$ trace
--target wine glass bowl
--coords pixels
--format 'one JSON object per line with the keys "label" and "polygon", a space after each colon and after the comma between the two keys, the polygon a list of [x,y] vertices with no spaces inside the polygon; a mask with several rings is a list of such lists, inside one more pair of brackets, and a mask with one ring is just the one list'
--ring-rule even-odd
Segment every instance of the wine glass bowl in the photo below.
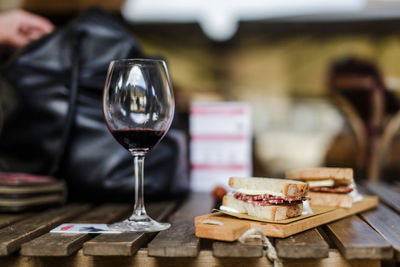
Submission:
{"label": "wine glass bowl", "polygon": [[169,129],[174,113],[174,97],[166,65],[163,60],[143,59],[124,59],[112,61],[108,69],[103,98],[103,112],[108,129],[117,141],[132,154],[134,163],[135,191],[135,202],[133,215],[128,219],[122,222],[112,224],[109,228],[122,232],[150,232],[164,230],[171,226],[167,223],[159,223],[149,217],[145,211],[143,195],[143,166],[146,153],[160,141]]}

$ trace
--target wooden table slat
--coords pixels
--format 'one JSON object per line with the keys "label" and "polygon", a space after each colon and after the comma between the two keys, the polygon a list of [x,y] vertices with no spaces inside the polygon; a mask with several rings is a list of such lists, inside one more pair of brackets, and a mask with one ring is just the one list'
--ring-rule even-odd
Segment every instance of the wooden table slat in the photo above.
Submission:
{"label": "wooden table slat", "polygon": [[195,229],[192,221],[181,221],[175,222],[171,221],[172,225],[170,229],[164,231],[159,233],[154,240],[149,243],[148,246],[149,256],[162,257],[195,257],[199,253],[200,247],[199,239],[194,236]]}
{"label": "wooden table slat", "polygon": [[221,242],[219,241],[213,242],[212,249],[213,247],[213,256],[220,258],[238,258],[236,257],[245,258],[257,258],[262,257],[264,252],[262,240],[258,239],[253,239],[248,241],[244,244],[239,242]]}
{"label": "wooden table slat", "polygon": [[379,196],[380,200],[386,204],[387,205],[391,207],[399,213],[400,213],[400,190],[392,185],[382,182],[378,182],[376,183],[366,183],[365,186],[367,190],[376,195]]}
{"label": "wooden table slat", "polygon": [[357,216],[354,215],[334,222],[327,225],[326,229],[333,241],[346,259],[391,259],[393,256],[393,250],[391,246],[388,242],[366,223]]}
{"label": "wooden table slat", "polygon": [[[170,218],[172,226],[169,230],[161,232],[148,245],[148,249],[144,248],[146,244],[156,233],[129,233],[113,235],[100,235],[87,242],[94,235],[86,234],[42,234],[66,220],[76,223],[107,223],[117,220],[130,212],[129,206],[113,204],[103,205],[91,210],[89,205],[71,205],[31,215],[27,218],[20,218],[13,222],[11,217],[10,225],[0,229],[0,255],[8,255],[20,248],[22,256],[13,255],[1,258],[1,264],[16,262],[22,257],[23,266],[53,265],[68,259],[76,263],[87,263],[91,266],[105,266],[109,263],[121,262],[126,266],[139,263],[157,266],[162,263],[173,266],[175,264],[198,265],[206,262],[221,266],[231,263],[244,263],[255,267],[262,262],[271,267],[271,262],[265,262],[265,252],[259,239],[253,239],[245,244],[205,240],[212,244],[212,252],[210,246],[200,249],[200,240],[194,236],[193,218],[201,214],[208,213],[215,203],[210,195],[194,193],[183,204]],[[380,260],[393,259],[393,250],[399,262],[400,258],[400,215],[383,204],[379,204],[379,208],[339,220],[322,227],[324,233],[320,233],[316,228],[282,239],[275,239],[275,247],[285,266],[300,266],[304,263],[311,264],[329,263],[335,265],[355,266],[359,263],[379,265]],[[153,203],[148,206],[149,214],[158,220],[164,220],[176,206],[176,203]],[[328,235],[343,256],[341,257],[337,250],[330,249],[321,234]],[[82,254],[97,256],[134,256],[132,257],[87,257]],[[32,256],[70,256],[68,257],[30,257]],[[84,249],[72,256],[83,244]],[[78,216],[88,210],[89,212]]]}
{"label": "wooden table slat", "polygon": [[[273,267],[273,265],[266,257],[256,258],[217,258],[212,255],[212,251],[208,250],[202,250],[197,257],[183,258],[162,258],[148,257],[148,253],[147,249],[140,249],[137,254],[131,257],[89,257],[84,255],[81,251],[69,257],[5,257],[0,260],[3,267],[17,267],[72,266],[97,267],[107,267],[111,266],[126,267],[130,266],[139,267],[169,267],[182,266],[189,267],[212,266],[216,267],[239,266],[262,267]],[[329,250],[329,258],[317,259],[283,260],[284,266],[289,267],[318,266],[345,266],[362,267],[366,266],[371,267],[381,267],[380,260],[353,260],[349,261],[343,258],[337,249]]]}
{"label": "wooden table slat", "polygon": [[391,244],[395,251],[396,255],[396,260],[400,262],[400,215],[397,214],[384,205],[380,203],[377,208],[373,210],[364,212],[360,216],[367,222],[379,233]]}
{"label": "wooden table slat", "polygon": [[[22,245],[20,253],[26,256],[67,256],[71,255],[79,249],[80,249],[83,243],[89,239],[93,238],[93,234],[58,234],[48,233]],[[128,214],[131,209],[129,205],[113,204],[109,204],[107,205],[103,205],[94,209],[89,212],[78,217],[72,222],[76,223],[110,223],[120,219]]]}
{"label": "wooden table slat", "polygon": [[185,221],[190,220],[193,222],[194,217],[205,214],[211,212],[214,207],[215,203],[213,196],[209,193],[192,192],[188,198],[182,201],[183,204],[171,215],[169,221],[174,222]]}
{"label": "wooden table slat", "polygon": [[[83,252],[85,255],[96,256],[132,256],[150,240],[156,233],[139,233],[109,234],[101,234],[91,240],[84,243],[83,248]],[[166,219],[176,206],[176,202],[161,202],[159,203],[150,203],[147,207],[148,212],[151,217],[161,221]]]}
{"label": "wooden table slat", "polygon": [[148,250],[149,256],[160,257],[195,257],[198,255],[200,248],[199,239],[195,236],[194,217],[208,213],[214,206],[214,200],[210,194],[202,193],[192,193],[189,198],[183,201],[183,205],[171,216],[170,221],[172,225],[170,229],[160,232],[148,245]]}
{"label": "wooden table slat", "polygon": [[329,252],[329,248],[328,244],[324,239],[316,228],[314,228],[287,238],[282,239],[276,238],[275,241],[275,246],[277,251],[278,257],[288,259],[312,259],[324,258],[328,257]]}
{"label": "wooden table slat", "polygon": [[0,214],[0,228],[2,228],[6,226],[21,220],[26,218],[30,216],[34,216],[36,214],[32,213],[23,213],[21,214]]}
{"label": "wooden table slat", "polygon": [[22,244],[39,236],[45,233],[66,220],[68,220],[81,213],[89,209],[91,205],[82,205],[75,204],[53,209],[43,212],[31,217],[8,226],[4,228],[0,229],[0,255],[8,255],[13,252],[18,250]]}

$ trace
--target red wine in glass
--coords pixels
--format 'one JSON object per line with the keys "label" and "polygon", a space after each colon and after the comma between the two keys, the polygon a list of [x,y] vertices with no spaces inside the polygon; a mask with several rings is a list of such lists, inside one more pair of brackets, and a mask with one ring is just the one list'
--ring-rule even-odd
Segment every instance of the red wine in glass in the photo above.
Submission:
{"label": "red wine in glass", "polygon": [[129,129],[110,130],[115,139],[124,147],[129,151],[134,150],[144,150],[146,151],[152,149],[161,139],[164,135],[166,131],[160,131],[149,129],[131,129],[127,128]]}

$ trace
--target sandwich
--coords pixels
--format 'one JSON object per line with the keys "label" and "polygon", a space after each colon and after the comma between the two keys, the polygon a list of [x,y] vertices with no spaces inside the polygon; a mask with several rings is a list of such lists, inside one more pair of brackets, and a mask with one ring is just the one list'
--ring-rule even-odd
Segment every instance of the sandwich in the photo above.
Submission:
{"label": "sandwich", "polygon": [[289,179],[307,182],[309,186],[310,205],[326,206],[343,207],[348,208],[352,206],[353,200],[352,191],[355,190],[353,180],[353,170],[350,168],[335,168],[322,167],[318,168],[312,168],[295,170],[286,172],[286,178]]}
{"label": "sandwich", "polygon": [[249,215],[265,219],[277,221],[302,215],[303,205],[302,201],[307,199],[306,195],[308,191],[308,187],[307,183],[297,181],[293,181],[285,179],[263,178],[239,178],[233,177],[229,179],[229,186],[236,189],[232,193],[225,195],[222,202],[224,210],[229,210],[240,213],[245,213]]}

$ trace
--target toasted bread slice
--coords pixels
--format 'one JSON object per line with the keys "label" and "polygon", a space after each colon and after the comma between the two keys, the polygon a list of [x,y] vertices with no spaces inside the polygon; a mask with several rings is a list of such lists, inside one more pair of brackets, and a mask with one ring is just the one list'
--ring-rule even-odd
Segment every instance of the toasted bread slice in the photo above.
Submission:
{"label": "toasted bread slice", "polygon": [[286,179],[266,178],[255,178],[257,177],[247,178],[231,177],[229,180],[229,187],[236,188],[252,190],[258,190],[260,191],[265,190],[266,192],[277,193],[277,195],[282,194],[285,196],[295,197],[304,196],[308,193],[308,184],[303,182],[298,181],[294,181]]}
{"label": "toasted bread slice", "polygon": [[223,205],[234,209],[241,213],[245,213],[249,215],[265,219],[277,221],[299,216],[301,215],[303,207],[302,203],[286,205],[281,205],[259,206],[255,205],[237,199],[230,195],[225,195],[223,199]]}
{"label": "toasted bread slice", "polygon": [[310,201],[309,199],[309,201],[311,205],[321,206],[340,207],[348,208],[352,207],[353,199],[349,194],[333,193],[313,192],[309,192]]}
{"label": "toasted bread slice", "polygon": [[350,185],[353,181],[353,169],[349,168],[338,168],[320,167],[318,168],[311,168],[294,170],[286,172],[286,178],[294,180],[308,181],[309,180],[325,180],[330,179],[334,180],[336,185]]}

